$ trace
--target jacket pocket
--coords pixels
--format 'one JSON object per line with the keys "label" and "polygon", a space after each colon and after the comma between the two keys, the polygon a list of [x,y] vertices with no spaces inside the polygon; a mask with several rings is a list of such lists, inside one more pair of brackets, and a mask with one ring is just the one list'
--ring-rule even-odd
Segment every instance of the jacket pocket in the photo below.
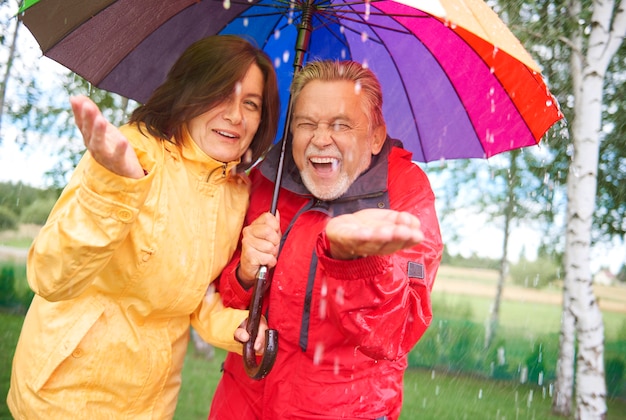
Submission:
{"label": "jacket pocket", "polygon": [[[82,340],[104,312],[104,308],[94,297],[88,297],[80,301],[64,302],[66,311],[55,311],[57,317],[66,317],[68,322],[57,324],[56,319],[39,318],[56,326],[52,332],[51,342],[42,341],[38,342],[49,348],[38,348],[40,358],[43,353],[47,357],[41,368],[38,372],[34,372],[33,388],[36,393],[46,384],[55,370],[60,366],[62,362],[72,355]],[[40,325],[39,328],[46,328],[46,326]]]}

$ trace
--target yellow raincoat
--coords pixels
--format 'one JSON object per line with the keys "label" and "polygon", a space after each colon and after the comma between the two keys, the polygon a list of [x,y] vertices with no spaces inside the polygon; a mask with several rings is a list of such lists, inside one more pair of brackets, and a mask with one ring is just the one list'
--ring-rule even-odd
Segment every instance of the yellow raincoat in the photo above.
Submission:
{"label": "yellow raincoat", "polygon": [[36,294],[25,320],[14,358],[8,404],[15,419],[167,419],[173,417],[181,380],[181,374],[191,323],[207,342],[233,351],[241,351],[241,345],[233,340],[234,329],[247,317],[247,312],[223,307],[220,298],[209,285],[219,274],[234,252],[248,204],[248,184],[243,176],[230,174],[237,161],[226,164],[210,159],[188,136],[183,148],[142,135],[133,125],[121,128],[134,147],[147,176],[138,180],[118,176],[101,167],[87,152],[31,248],[28,260],[28,282]]}

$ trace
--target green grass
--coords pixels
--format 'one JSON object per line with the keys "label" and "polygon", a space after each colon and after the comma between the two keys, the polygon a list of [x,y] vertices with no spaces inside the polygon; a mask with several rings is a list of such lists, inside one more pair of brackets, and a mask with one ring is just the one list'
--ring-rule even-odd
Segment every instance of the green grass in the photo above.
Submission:
{"label": "green grass", "polygon": [[13,237],[0,240],[0,245],[18,248],[27,249],[29,248],[33,241],[33,238],[27,237]]}
{"label": "green grass", "polygon": [[[538,419],[560,419],[550,413],[551,401],[549,389],[468,376],[457,373],[448,373],[417,369],[409,369],[405,375],[405,389],[404,402],[401,420],[426,419],[443,420],[474,419]],[[183,381],[178,405],[175,416],[175,420],[205,420],[207,416],[214,391],[220,376],[220,368],[225,352],[217,349],[215,358],[209,361],[196,356],[190,346],[183,370]],[[11,360],[23,320],[23,316],[0,314],[0,419],[11,419],[6,404],[6,397],[10,376]],[[626,420],[626,401],[609,400],[608,420]]]}
{"label": "green grass", "polygon": [[[530,339],[539,336],[560,331],[560,326],[562,309],[560,305],[506,300],[502,300],[500,307],[500,325],[505,329],[524,330]],[[493,299],[488,297],[474,296],[439,292],[432,295],[433,305],[441,304],[450,307],[468,307],[471,314],[470,320],[479,324],[484,324],[489,318]],[[626,316],[622,313],[602,311],[606,340],[615,340],[622,329],[626,329]],[[444,313],[442,317],[448,317]]]}
{"label": "green grass", "polygon": [[0,419],[11,419],[6,402],[6,397],[9,389],[11,369],[12,360],[24,317],[20,315],[10,315],[0,313],[0,399]]}

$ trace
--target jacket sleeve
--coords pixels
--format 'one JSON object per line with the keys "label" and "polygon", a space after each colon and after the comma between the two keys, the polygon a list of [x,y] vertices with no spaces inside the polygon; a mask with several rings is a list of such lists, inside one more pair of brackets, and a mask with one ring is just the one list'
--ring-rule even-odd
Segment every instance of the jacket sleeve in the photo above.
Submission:
{"label": "jacket sleeve", "polygon": [[[397,252],[392,255],[367,257],[354,260],[337,260],[330,258],[328,243],[324,233],[318,238],[317,251],[319,262],[328,286],[327,302],[330,318],[344,334],[346,339],[366,355],[374,359],[395,360],[407,354],[421,337],[431,322],[432,314],[430,295],[441,257],[443,248],[434,203],[434,196],[425,174],[416,165],[407,178],[410,182],[390,179],[390,204],[392,209],[410,212],[419,218],[425,238],[423,242],[410,249]],[[394,191],[401,185],[402,191]]]}
{"label": "jacket sleeve", "polygon": [[[241,249],[238,248],[235,252],[230,262],[224,269],[216,282],[218,290],[221,294],[224,305],[234,308],[243,309],[248,309],[250,303],[253,287],[246,289],[237,281],[236,272],[240,262]],[[239,243],[239,247],[241,246],[241,240]]]}
{"label": "jacket sleeve", "polygon": [[[27,264],[29,285],[35,293],[50,301],[57,301],[70,299],[79,295],[88,287],[95,277],[106,265],[114,252],[127,235],[149,191],[153,177],[151,173],[140,179],[132,179],[116,175],[100,165],[86,152],[73,174],[71,179],[52,210],[46,223],[30,247]],[[156,163],[144,153],[137,152],[143,167],[151,171]]]}
{"label": "jacket sleeve", "polygon": [[203,340],[212,345],[236,353],[242,354],[242,344],[234,340],[234,332],[248,316],[248,311],[223,306],[221,295],[216,291],[214,287],[210,286],[208,291],[200,305],[191,316],[191,324],[203,339]]}

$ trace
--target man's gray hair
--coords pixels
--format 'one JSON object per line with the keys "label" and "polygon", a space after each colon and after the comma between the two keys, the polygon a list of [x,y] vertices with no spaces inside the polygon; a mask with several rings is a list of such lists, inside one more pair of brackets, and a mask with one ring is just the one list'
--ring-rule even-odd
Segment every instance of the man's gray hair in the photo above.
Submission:
{"label": "man's gray hair", "polygon": [[375,74],[369,69],[357,62],[349,61],[318,60],[307,63],[300,71],[296,73],[292,81],[291,90],[292,100],[295,102],[304,87],[310,82],[315,80],[326,81],[339,81],[343,80],[355,82],[355,89],[358,89],[365,99],[364,104],[367,109],[363,110],[369,115],[371,129],[385,124],[384,118],[382,112],[383,99],[381,86]]}

